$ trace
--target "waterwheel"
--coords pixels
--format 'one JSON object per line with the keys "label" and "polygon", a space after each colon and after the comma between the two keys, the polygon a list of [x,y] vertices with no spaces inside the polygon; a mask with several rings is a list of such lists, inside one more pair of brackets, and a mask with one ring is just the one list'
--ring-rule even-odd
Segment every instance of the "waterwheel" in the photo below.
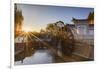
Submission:
{"label": "waterwheel", "polygon": [[[56,48],[57,54],[58,54],[58,51],[61,55],[65,54],[64,55],[71,55],[73,53],[74,50],[74,38],[71,28],[69,25],[65,25],[64,22],[61,21],[59,21],[53,24],[52,24],[52,28],[50,27],[50,30],[51,30],[50,36],[51,36],[51,43],[50,43],[52,47]],[[53,28],[53,29],[52,28]],[[52,29],[52,30],[51,30]]]}
{"label": "waterwheel", "polygon": [[62,40],[61,38],[62,42],[61,41],[62,45],[61,44],[62,48],[61,46],[62,50],[62,53],[65,55],[71,55],[73,53],[74,49],[74,37],[72,32],[71,31],[70,27],[66,26],[65,26],[61,29],[63,30],[62,35]]}

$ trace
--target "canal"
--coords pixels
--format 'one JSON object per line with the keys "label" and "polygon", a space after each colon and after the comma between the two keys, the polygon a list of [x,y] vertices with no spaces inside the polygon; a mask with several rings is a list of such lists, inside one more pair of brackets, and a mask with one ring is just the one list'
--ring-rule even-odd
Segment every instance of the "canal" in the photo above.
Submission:
{"label": "canal", "polygon": [[[33,64],[41,64],[54,63],[63,62],[63,60],[59,57],[58,56],[53,54],[53,52],[48,49],[36,49],[38,50],[33,51],[35,50],[29,51],[25,51],[19,54],[15,57],[16,59],[15,63],[13,64],[18,65],[27,65],[30,64],[28,65]],[[29,52],[29,53],[28,54],[28,52]],[[18,56],[18,57],[17,58],[17,56]]]}

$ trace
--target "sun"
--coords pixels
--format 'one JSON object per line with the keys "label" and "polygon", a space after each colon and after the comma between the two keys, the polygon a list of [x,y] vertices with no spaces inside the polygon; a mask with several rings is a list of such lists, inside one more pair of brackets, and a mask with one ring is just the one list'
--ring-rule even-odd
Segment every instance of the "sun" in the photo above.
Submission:
{"label": "sun", "polygon": [[23,27],[23,31],[27,33],[32,31],[32,29],[31,28]]}

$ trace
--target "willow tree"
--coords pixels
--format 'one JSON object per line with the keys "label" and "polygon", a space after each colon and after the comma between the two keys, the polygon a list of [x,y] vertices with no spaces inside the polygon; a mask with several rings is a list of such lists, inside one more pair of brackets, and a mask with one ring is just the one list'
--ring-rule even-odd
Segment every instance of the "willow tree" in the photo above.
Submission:
{"label": "willow tree", "polygon": [[47,25],[46,30],[49,32],[53,32],[55,25],[52,23],[51,23]]}
{"label": "willow tree", "polygon": [[64,22],[62,21],[56,21],[58,22],[48,24],[46,28],[47,32],[51,33],[53,36],[59,37],[63,36],[61,34],[63,30],[62,29],[62,24],[64,27]]}
{"label": "willow tree", "polygon": [[18,9],[17,5],[15,4],[14,16],[14,20],[15,26],[14,24],[15,28],[15,37],[19,35],[22,31],[22,23],[24,19],[23,14],[22,16],[22,11]]}

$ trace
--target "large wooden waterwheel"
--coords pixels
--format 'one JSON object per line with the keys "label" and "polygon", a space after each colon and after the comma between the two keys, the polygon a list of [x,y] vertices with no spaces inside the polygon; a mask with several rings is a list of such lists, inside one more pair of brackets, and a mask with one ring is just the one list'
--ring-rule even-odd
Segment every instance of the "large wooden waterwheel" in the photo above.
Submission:
{"label": "large wooden waterwheel", "polygon": [[53,45],[56,49],[58,53],[58,51],[61,53],[65,55],[71,55],[74,50],[74,38],[73,34],[71,30],[71,28],[68,24],[68,26],[63,23],[65,22],[59,21],[53,24],[48,25],[47,29],[50,31],[50,36],[52,36],[51,39],[52,39],[51,44],[52,47]]}

